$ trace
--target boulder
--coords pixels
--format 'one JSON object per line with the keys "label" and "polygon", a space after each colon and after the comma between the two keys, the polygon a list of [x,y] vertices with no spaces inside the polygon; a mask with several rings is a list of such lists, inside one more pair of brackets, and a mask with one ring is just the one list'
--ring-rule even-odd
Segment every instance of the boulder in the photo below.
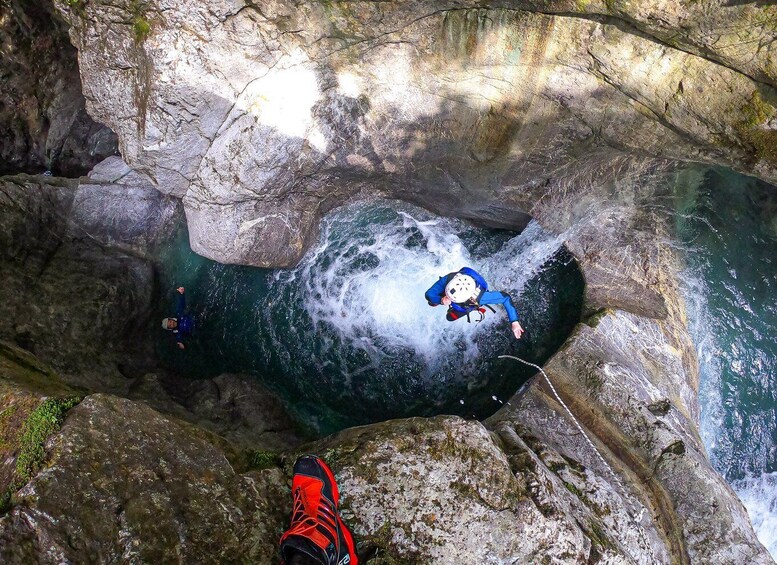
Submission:
{"label": "boulder", "polygon": [[130,377],[139,376],[150,362],[151,346],[148,329],[155,290],[155,278],[150,250],[168,230],[177,205],[147,185],[143,187],[71,180],[49,177],[20,176],[0,178],[0,277],[4,289],[15,299],[0,303],[0,337],[24,347],[55,367],[69,382],[97,390],[126,391]]}
{"label": "boulder", "polygon": [[4,563],[155,562],[178,561],[208,563],[272,563],[275,559],[280,530],[290,511],[290,494],[279,468],[237,474],[221,450],[214,445],[206,434],[182,423],[164,417],[143,404],[98,393],[88,397],[68,413],[60,432],[46,443],[49,465],[15,495],[15,505],[0,521],[0,555]]}
{"label": "boulder", "polygon": [[258,383],[256,377],[245,375],[222,374],[212,379],[192,379],[165,373],[150,373],[136,380],[129,391],[129,398],[142,401],[163,413],[170,414],[222,436],[235,445],[245,448],[266,450],[277,452],[297,446],[307,435],[286,411],[282,399]]}

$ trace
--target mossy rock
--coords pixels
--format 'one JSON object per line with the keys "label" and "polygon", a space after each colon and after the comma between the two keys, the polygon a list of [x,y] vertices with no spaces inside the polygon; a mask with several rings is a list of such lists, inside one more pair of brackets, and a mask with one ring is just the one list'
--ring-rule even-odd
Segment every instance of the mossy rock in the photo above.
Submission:
{"label": "mossy rock", "polygon": [[48,398],[42,401],[30,414],[23,426],[21,435],[18,444],[20,450],[16,462],[16,476],[24,483],[28,482],[40,469],[43,465],[45,460],[45,441],[60,429],[66,412],[82,400],[81,396],[72,396],[65,398]]}
{"label": "mossy rock", "polygon": [[[71,396],[63,398],[41,398],[22,393],[15,396],[9,393],[3,396],[1,406],[7,406],[0,414],[0,439],[2,446],[0,453],[4,452],[4,459],[15,459],[15,465],[12,473],[6,468],[4,480],[0,485],[0,513],[6,512],[13,506],[13,494],[33,478],[45,465],[47,455],[45,445],[49,437],[60,430],[66,413],[82,400],[82,396]],[[22,415],[27,415],[19,425]]]}
{"label": "mossy rock", "polygon": [[69,396],[77,393],[74,388],[67,385],[50,367],[43,363],[36,357],[27,351],[6,342],[0,341],[0,394],[5,390],[22,390],[43,396]]}
{"label": "mossy rock", "polygon": [[253,470],[260,470],[278,467],[282,467],[283,461],[280,455],[274,452],[263,450],[254,450],[247,453],[247,461],[248,469]]}
{"label": "mossy rock", "polygon": [[47,366],[30,353],[6,342],[0,342],[0,512],[7,511],[12,504],[13,493],[34,477],[45,464],[46,459],[45,444],[49,437],[60,429],[66,412],[83,399],[83,393],[67,385]]}
{"label": "mossy rock", "polygon": [[742,108],[743,120],[739,122],[735,126],[743,141],[753,149],[756,159],[766,161],[769,165],[777,166],[777,130],[768,128],[767,123],[777,115],[777,101],[771,93],[763,94],[759,90],[755,90],[747,104]]}

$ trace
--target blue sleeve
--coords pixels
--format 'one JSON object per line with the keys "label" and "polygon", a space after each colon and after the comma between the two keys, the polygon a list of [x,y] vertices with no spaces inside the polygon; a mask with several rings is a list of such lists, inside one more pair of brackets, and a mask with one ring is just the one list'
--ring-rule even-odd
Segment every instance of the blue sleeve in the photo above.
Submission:
{"label": "blue sleeve", "polygon": [[176,312],[176,317],[181,317],[184,313],[186,305],[185,295],[178,293]]}
{"label": "blue sleeve", "polygon": [[518,314],[512,302],[510,295],[506,293],[497,291],[487,291],[482,296],[479,302],[481,305],[496,304],[502,304],[507,312],[508,318],[511,323],[519,320]]}
{"label": "blue sleeve", "polygon": [[450,274],[440,278],[432,287],[431,287],[425,292],[425,297],[429,305],[432,306],[440,305],[445,292],[445,288],[450,278]]}

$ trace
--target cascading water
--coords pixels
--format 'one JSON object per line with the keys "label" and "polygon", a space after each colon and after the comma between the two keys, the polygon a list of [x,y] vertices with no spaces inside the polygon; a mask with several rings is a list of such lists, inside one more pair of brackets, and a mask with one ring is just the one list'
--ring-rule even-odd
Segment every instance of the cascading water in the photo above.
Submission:
{"label": "cascading water", "polygon": [[[170,293],[176,285],[184,285],[197,322],[197,334],[185,352],[179,352],[163,334],[158,351],[168,367],[184,375],[210,376],[223,372],[251,373],[278,392],[301,419],[323,434],[347,426],[397,417],[449,413],[481,418],[493,413],[534,372],[496,358],[506,352],[542,363],[561,345],[580,318],[583,284],[579,269],[560,239],[531,224],[520,234],[472,228],[461,221],[436,217],[416,207],[395,202],[379,201],[348,206],[325,218],[320,239],[295,269],[274,271],[221,265],[196,256],[189,249],[185,234],[163,256],[162,284]],[[428,307],[423,294],[439,277],[467,265],[476,268],[487,278],[491,288],[511,292],[527,333],[519,343],[513,337],[504,311],[488,312],[483,323],[445,322],[445,307]],[[172,294],[165,294],[163,307],[172,308]]]}
{"label": "cascading water", "polygon": [[754,179],[719,169],[688,169],[681,173],[676,184],[677,206],[676,229],[687,250],[687,271],[683,274],[684,293],[688,307],[689,328],[696,344],[701,370],[700,400],[702,411],[701,434],[713,464],[730,482],[746,506],[759,538],[773,556],[777,557],[777,300],[777,189]]}

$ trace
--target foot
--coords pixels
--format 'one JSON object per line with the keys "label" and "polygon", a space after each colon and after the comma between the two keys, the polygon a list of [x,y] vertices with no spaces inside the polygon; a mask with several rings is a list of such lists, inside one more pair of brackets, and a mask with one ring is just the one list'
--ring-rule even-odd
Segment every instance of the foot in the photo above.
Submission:
{"label": "foot", "polygon": [[296,556],[303,555],[314,563],[325,565],[358,565],[355,546],[351,532],[344,524],[338,513],[339,494],[333,473],[324,461],[312,455],[307,455],[299,458],[295,464],[292,483],[293,507],[290,527],[282,536],[280,545],[281,555],[285,563],[290,564]]}

